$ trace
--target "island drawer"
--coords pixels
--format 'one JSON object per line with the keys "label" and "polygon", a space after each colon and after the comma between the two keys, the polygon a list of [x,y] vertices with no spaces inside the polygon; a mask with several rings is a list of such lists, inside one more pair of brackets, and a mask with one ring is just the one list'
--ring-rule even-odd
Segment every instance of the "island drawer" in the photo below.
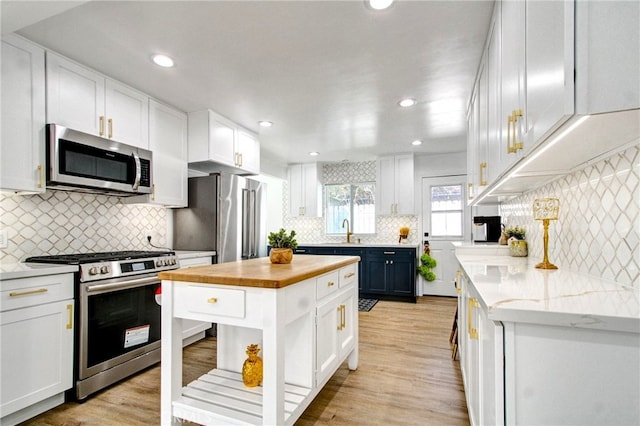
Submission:
{"label": "island drawer", "polygon": [[353,283],[357,282],[357,272],[358,264],[354,263],[344,267],[340,269],[339,274],[339,287],[342,288]]}
{"label": "island drawer", "polygon": [[334,292],[338,289],[339,285],[339,271],[332,271],[332,272],[322,275],[316,278],[316,295],[317,301],[328,295]]}
{"label": "island drawer", "polygon": [[213,287],[209,285],[186,285],[184,286],[176,286],[174,290],[176,304],[174,308],[176,316],[184,315],[187,317],[191,317],[203,314],[240,318],[245,318],[245,300],[246,296],[244,290],[225,289],[221,288]]}

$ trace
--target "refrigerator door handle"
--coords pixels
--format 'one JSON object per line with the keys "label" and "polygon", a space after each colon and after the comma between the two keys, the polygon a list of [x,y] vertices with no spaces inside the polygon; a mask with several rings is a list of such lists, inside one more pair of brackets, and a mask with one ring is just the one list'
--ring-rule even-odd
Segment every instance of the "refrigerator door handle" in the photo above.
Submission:
{"label": "refrigerator door handle", "polygon": [[257,225],[256,199],[256,190],[250,190],[249,193],[250,217],[250,223],[251,221],[249,238],[250,240],[250,257],[253,258],[257,257],[256,253],[257,249],[256,239]]}
{"label": "refrigerator door handle", "polygon": [[250,258],[251,242],[250,235],[251,223],[250,214],[251,216],[250,197],[250,191],[246,189],[242,189],[242,228],[241,233],[242,237],[241,246],[241,258],[244,259]]}

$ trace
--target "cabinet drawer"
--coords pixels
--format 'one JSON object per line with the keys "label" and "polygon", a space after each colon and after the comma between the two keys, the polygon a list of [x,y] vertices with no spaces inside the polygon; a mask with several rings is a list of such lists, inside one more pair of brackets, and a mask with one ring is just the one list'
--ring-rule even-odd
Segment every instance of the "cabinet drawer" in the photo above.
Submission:
{"label": "cabinet drawer", "polygon": [[244,318],[246,310],[245,307],[245,291],[217,288],[213,288],[210,286],[186,285],[188,286],[177,286],[174,290],[175,316],[194,314],[216,315],[237,318]]}
{"label": "cabinet drawer", "polygon": [[54,275],[6,280],[2,282],[2,289],[0,292],[0,306],[2,311],[5,311],[59,301],[73,298],[73,274],[57,274]]}
{"label": "cabinet drawer", "polygon": [[339,271],[332,271],[332,272],[322,275],[316,278],[316,296],[317,300],[321,299],[326,296],[334,292],[338,289],[339,285]]}
{"label": "cabinet drawer", "polygon": [[416,258],[416,249],[392,248],[377,248],[375,249],[369,249],[366,255],[382,256],[390,258],[401,258],[405,259],[410,258]]}
{"label": "cabinet drawer", "polygon": [[357,268],[358,264],[354,263],[344,267],[340,269],[339,274],[339,287],[342,288],[346,286],[356,282],[357,276]]}

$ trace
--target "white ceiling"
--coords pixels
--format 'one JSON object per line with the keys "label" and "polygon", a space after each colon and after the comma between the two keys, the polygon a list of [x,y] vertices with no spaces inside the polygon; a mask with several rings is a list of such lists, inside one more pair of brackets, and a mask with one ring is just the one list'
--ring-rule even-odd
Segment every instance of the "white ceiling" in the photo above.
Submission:
{"label": "white ceiling", "polygon": [[[345,1],[174,1],[101,1],[79,2],[69,10],[69,2],[2,1],[3,27],[20,26],[42,19],[43,4],[48,4],[53,16],[17,30],[21,35],[187,112],[209,108],[260,134],[263,155],[279,162],[366,160],[379,155],[407,152],[419,154],[458,152],[466,150],[465,113],[490,20],[494,1],[398,1],[384,13],[366,8],[362,0]],[[175,58],[176,68],[162,70],[150,62],[150,55],[158,51]],[[396,104],[403,97],[415,97],[419,104],[406,110]],[[274,126],[265,130],[257,125],[258,120],[273,120]],[[415,148],[409,143],[422,138],[423,145]],[[320,151],[319,157],[309,157],[309,151]],[[59,3],[59,9],[52,8],[51,3]]]}

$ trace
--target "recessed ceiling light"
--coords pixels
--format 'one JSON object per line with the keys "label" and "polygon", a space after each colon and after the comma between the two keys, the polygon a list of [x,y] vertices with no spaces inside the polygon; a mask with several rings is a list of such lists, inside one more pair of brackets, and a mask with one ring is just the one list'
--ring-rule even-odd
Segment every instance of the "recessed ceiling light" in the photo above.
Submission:
{"label": "recessed ceiling light", "polygon": [[366,0],[366,4],[372,9],[377,10],[382,10],[386,9],[390,7],[394,0]]}
{"label": "recessed ceiling light", "polygon": [[411,98],[407,98],[399,101],[398,104],[399,105],[402,107],[409,107],[414,106],[417,102],[415,99]]}
{"label": "recessed ceiling light", "polygon": [[420,140],[415,140],[410,143],[414,146],[418,146],[422,144],[422,141]]}
{"label": "recessed ceiling light", "polygon": [[309,152],[309,155],[312,156],[318,156],[319,154],[319,152],[313,151],[314,152]]}
{"label": "recessed ceiling light", "polygon": [[173,59],[165,55],[161,54],[156,54],[152,56],[152,58],[153,62],[158,65],[162,67],[169,68],[174,66],[174,62]]}
{"label": "recessed ceiling light", "polygon": [[273,122],[269,121],[260,121],[258,122],[259,126],[267,128],[273,126]]}

